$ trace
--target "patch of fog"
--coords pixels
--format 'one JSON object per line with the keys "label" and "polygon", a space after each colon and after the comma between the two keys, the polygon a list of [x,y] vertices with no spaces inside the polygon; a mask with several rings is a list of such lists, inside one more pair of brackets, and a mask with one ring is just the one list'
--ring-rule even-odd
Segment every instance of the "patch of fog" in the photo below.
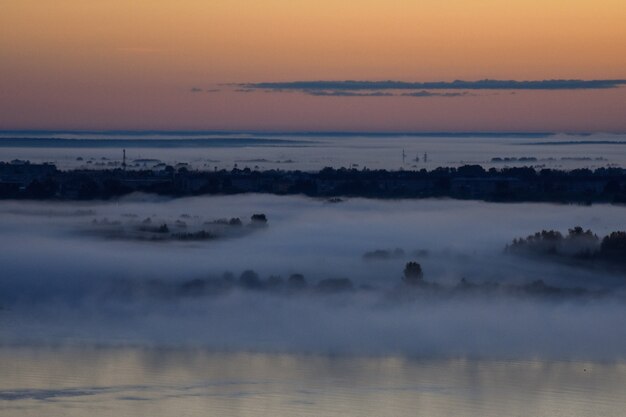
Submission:
{"label": "patch of fog", "polygon": [[[508,256],[502,250],[514,238],[547,228],[563,230],[579,225],[602,234],[623,228],[624,207],[604,205],[586,206],[535,204],[502,204],[449,200],[378,201],[352,198],[335,205],[309,198],[256,195],[170,199],[135,194],[119,201],[80,203],[0,202],[0,264],[4,267],[0,279],[0,326],[4,342],[188,345],[222,349],[383,354],[398,353],[432,356],[471,356],[621,359],[626,351],[626,331],[621,323],[626,307],[623,298],[624,278],[606,272]],[[245,270],[255,270],[263,280],[301,273],[311,285],[328,278],[349,278],[357,289],[366,284],[377,291],[347,291],[322,295],[306,293],[289,294],[234,289],[217,297],[151,297],[136,293],[126,298],[111,295],[112,284],[160,282],[167,288],[178,288],[188,281],[222,277],[229,270],[237,277]],[[92,227],[94,218],[127,223],[151,217],[172,225],[177,219],[198,225],[209,219],[234,218],[249,219],[252,213],[264,213],[269,221],[267,227],[241,237],[189,242],[106,239],[99,235],[76,233]],[[560,299],[510,296],[496,293],[429,295],[428,291],[407,301],[388,296],[402,286],[401,276],[406,261],[419,261],[427,281],[451,289],[463,278],[471,282],[523,285],[539,279],[552,286],[612,291],[616,296]],[[388,249],[395,255],[384,259],[364,260],[365,253]]]}
{"label": "patch of fog", "polygon": [[442,300],[422,299],[418,302],[399,305],[381,305],[376,299],[366,295],[357,296],[337,295],[321,298],[280,298],[273,296],[260,297],[249,292],[236,292],[213,300],[193,299],[182,302],[156,304],[145,300],[127,304],[110,303],[105,306],[96,307],[89,303],[73,306],[49,304],[34,310],[8,311],[0,322],[3,328],[3,343],[36,344],[90,344],[111,346],[128,345],[167,347],[197,347],[223,351],[254,351],[365,355],[396,354],[420,357],[463,357],[493,359],[526,359],[535,358],[565,360],[625,360],[626,332],[622,323],[625,310],[623,303],[617,301],[556,303],[544,300],[491,298],[483,297]]}

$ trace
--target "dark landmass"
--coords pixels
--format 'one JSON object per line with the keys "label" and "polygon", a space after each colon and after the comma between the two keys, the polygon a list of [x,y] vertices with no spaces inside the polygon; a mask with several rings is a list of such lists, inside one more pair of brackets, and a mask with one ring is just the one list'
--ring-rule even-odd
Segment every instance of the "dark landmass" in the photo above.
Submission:
{"label": "dark landmass", "polygon": [[399,248],[396,248],[391,250],[383,249],[379,249],[367,252],[363,254],[363,259],[368,261],[375,260],[403,259],[405,257],[405,253],[403,249]]}
{"label": "dark landmass", "polygon": [[[263,214],[252,214],[249,224],[244,224],[240,218],[221,219],[206,221],[201,224],[192,223],[178,219],[173,222],[148,217],[142,220],[136,220],[136,215],[125,215],[132,219],[124,221],[94,218],[90,224],[81,231],[82,234],[99,237],[107,239],[137,241],[164,242],[172,241],[193,242],[212,240],[230,237],[241,237],[267,226],[267,217]],[[189,219],[189,216],[181,215],[181,218]]]}
{"label": "dark landmass", "polygon": [[180,282],[174,282],[154,279],[142,281],[132,280],[115,280],[106,295],[133,298],[146,296],[160,298],[201,297],[225,295],[233,291],[253,291],[262,293],[289,296],[301,295],[322,296],[351,293],[376,293],[391,301],[413,301],[421,296],[463,296],[496,295],[558,298],[585,297],[598,297],[609,296],[613,293],[608,290],[593,290],[577,287],[561,287],[550,285],[540,279],[523,284],[504,284],[495,282],[479,283],[463,278],[455,285],[445,286],[426,280],[420,264],[416,262],[408,262],[405,267],[403,276],[396,280],[397,285],[384,288],[365,285],[357,285],[347,278],[326,278],[310,284],[302,274],[293,274],[286,279],[279,276],[273,276],[263,279],[254,270],[246,270],[237,277],[233,273],[225,272],[222,277],[193,279]]}
{"label": "dark landmass", "polygon": [[549,146],[558,145],[566,146],[571,145],[626,145],[626,141],[614,140],[600,140],[598,141],[552,141],[532,142],[524,143],[524,145],[551,145]]}
{"label": "dark landmass", "polygon": [[527,256],[572,264],[579,266],[606,269],[617,273],[626,274],[626,231],[615,231],[601,239],[590,230],[585,230],[580,227],[574,227],[565,235],[553,230],[538,232],[525,238],[514,239],[512,243],[505,248],[505,252],[512,254]]}
{"label": "dark landmass", "polygon": [[467,165],[456,168],[442,167],[431,170],[396,171],[340,168],[325,168],[318,172],[238,169],[215,171],[191,171],[184,166],[177,169],[168,165],[161,169],[125,170],[121,168],[97,170],[76,170],[62,171],[50,164],[32,164],[25,161],[15,161],[8,163],[0,163],[0,199],[75,200],[110,199],[136,192],[154,193],[173,197],[246,193],[268,193],[280,195],[299,194],[336,200],[341,196],[375,198],[451,198],[506,202],[615,203],[626,203],[626,168],[577,169],[568,171],[522,167],[491,168],[487,170],[478,165]]}
{"label": "dark landmass", "polygon": [[[407,253],[401,248],[395,248],[393,249],[378,249],[366,252],[363,255],[363,260],[368,261],[382,261],[402,259],[406,259]],[[411,255],[416,258],[424,258],[429,256],[429,251],[425,249],[420,249],[412,252]]]}
{"label": "dark landmass", "polygon": [[166,139],[118,139],[114,138],[98,139],[78,139],[58,138],[41,137],[37,138],[1,138],[0,143],[0,148],[8,148],[23,147],[36,148],[40,147],[49,148],[168,148],[206,148],[227,146],[234,147],[273,146],[278,145],[297,147],[311,145],[312,141],[265,138],[198,138],[190,139],[186,138]]}
{"label": "dark landmass", "polygon": [[[23,135],[36,136],[47,139],[60,136],[81,134],[105,136],[112,138],[119,136],[159,137],[164,135],[168,136],[185,137],[191,136],[196,137],[203,135],[209,137],[218,136],[226,138],[230,138],[244,135],[250,137],[262,136],[281,137],[355,137],[422,137],[463,138],[478,137],[501,138],[543,138],[553,136],[557,133],[547,131],[543,132],[485,131],[487,132],[475,131],[459,132],[433,131],[429,132],[419,131],[376,132],[368,131],[305,131],[301,132],[285,131],[274,131],[270,132],[250,130],[236,131],[212,130],[84,130],[77,131],[69,130],[27,130],[1,130],[0,134],[6,135],[5,139],[21,140],[28,138]],[[568,136],[581,137],[589,137],[592,133],[580,132],[578,133],[568,133]],[[1,146],[4,141],[0,141]]]}

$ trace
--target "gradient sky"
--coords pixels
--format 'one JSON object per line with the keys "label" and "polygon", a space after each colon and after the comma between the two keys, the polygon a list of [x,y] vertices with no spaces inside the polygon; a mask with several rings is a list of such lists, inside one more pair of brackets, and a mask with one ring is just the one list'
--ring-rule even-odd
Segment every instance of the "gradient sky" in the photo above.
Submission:
{"label": "gradient sky", "polygon": [[459,96],[407,97],[357,97],[315,96],[298,91],[262,90],[245,93],[236,91],[239,83],[333,80],[397,80],[414,82],[468,80],[626,79],[626,0],[508,0],[316,0],[0,0],[0,129],[222,129],[245,130],[407,130],[626,131],[626,86],[604,89],[526,91],[481,91]]}

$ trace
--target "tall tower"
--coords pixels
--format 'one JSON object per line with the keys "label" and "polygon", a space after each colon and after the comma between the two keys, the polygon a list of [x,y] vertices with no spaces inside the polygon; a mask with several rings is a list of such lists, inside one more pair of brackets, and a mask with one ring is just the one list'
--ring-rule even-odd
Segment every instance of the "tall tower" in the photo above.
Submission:
{"label": "tall tower", "polygon": [[127,150],[123,149],[123,158],[122,167],[125,172],[126,169],[126,151]]}

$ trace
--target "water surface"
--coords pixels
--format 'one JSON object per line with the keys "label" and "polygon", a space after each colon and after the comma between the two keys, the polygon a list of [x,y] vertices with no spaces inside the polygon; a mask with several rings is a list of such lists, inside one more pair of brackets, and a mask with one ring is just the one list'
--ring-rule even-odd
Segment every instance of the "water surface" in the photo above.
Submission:
{"label": "water surface", "polygon": [[0,352],[0,414],[8,416],[156,416],[416,416],[569,416],[621,416],[626,408],[626,365],[622,363],[547,362],[537,361],[417,360],[401,357],[341,357],[239,353],[211,353],[200,350],[178,350],[119,348],[26,348],[4,347]]}

